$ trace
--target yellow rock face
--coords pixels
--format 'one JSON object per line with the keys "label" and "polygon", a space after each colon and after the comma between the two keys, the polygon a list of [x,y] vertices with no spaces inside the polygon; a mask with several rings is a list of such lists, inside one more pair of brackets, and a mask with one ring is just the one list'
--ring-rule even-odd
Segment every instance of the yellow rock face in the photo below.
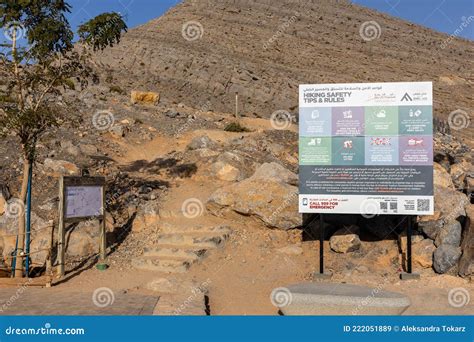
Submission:
{"label": "yellow rock face", "polygon": [[0,216],[4,214],[6,205],[6,202],[2,195],[0,193]]}
{"label": "yellow rock face", "polygon": [[140,103],[143,104],[149,104],[154,105],[158,103],[160,99],[160,95],[158,93],[152,92],[132,91],[131,94],[131,103],[134,104]]}

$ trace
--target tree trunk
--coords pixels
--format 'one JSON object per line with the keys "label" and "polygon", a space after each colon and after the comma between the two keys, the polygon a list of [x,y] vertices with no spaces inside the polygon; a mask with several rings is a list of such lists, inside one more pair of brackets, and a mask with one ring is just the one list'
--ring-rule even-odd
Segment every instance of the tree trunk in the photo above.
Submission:
{"label": "tree trunk", "polygon": [[20,195],[19,199],[23,205],[23,209],[20,213],[18,219],[18,240],[16,257],[15,268],[15,278],[23,277],[23,253],[25,249],[25,237],[26,233],[25,220],[26,201],[29,171],[31,163],[28,157],[24,156],[24,160],[23,175],[21,187]]}

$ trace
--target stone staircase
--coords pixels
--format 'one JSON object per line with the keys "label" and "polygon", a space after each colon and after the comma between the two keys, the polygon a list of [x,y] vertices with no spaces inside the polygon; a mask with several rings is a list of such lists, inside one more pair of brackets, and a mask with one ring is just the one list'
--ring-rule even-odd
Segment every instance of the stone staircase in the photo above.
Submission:
{"label": "stone staircase", "polygon": [[229,226],[216,226],[210,227],[202,226],[180,227],[164,224],[161,229],[161,233],[153,247],[146,250],[143,255],[132,260],[132,264],[136,269],[167,273],[185,273],[193,263],[197,262],[203,258],[208,250],[215,249],[221,246],[228,238],[231,232]]}

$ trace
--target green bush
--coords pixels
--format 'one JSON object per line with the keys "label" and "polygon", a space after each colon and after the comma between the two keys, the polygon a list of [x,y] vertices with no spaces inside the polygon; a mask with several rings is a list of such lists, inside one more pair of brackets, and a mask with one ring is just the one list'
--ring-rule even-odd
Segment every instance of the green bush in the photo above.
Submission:
{"label": "green bush", "polygon": [[227,124],[224,129],[224,131],[231,132],[251,132],[249,131],[251,130],[237,122],[234,122]]}
{"label": "green bush", "polygon": [[114,92],[120,94],[124,94],[124,90],[120,87],[115,85],[111,85],[113,86],[110,86],[110,92]]}

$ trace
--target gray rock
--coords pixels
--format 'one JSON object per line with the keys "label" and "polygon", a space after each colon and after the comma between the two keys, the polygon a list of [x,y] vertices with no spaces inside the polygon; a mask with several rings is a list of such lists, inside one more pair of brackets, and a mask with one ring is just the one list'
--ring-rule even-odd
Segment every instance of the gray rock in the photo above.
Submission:
{"label": "gray rock", "polygon": [[298,185],[298,176],[278,163],[272,162],[270,163],[265,163],[260,166],[255,172],[251,178],[258,179],[269,179],[282,182],[287,183],[291,185]]}
{"label": "gray rock", "polygon": [[221,180],[228,181],[238,181],[243,179],[244,178],[242,172],[236,167],[229,163],[226,163],[221,161],[217,161],[211,165],[211,173],[216,177]]}
{"label": "gray rock", "polygon": [[465,224],[463,232],[461,248],[463,253],[459,262],[459,276],[467,277],[474,274],[474,223],[473,225],[474,217],[474,206],[470,206],[467,211],[468,217]]}
{"label": "gray rock", "polygon": [[76,146],[74,146],[72,142],[67,140],[65,141],[61,141],[60,144],[62,150],[69,154],[73,156],[78,156],[80,153],[80,149]]}
{"label": "gray rock", "polygon": [[165,113],[165,117],[166,116],[170,118],[175,118],[181,115],[180,114],[178,111],[177,111],[173,109],[169,110]]}
{"label": "gray rock", "polygon": [[192,150],[207,148],[213,149],[213,148],[217,147],[217,143],[209,138],[208,136],[204,135],[202,136],[196,137],[192,139],[190,143],[188,144],[187,149]]}
{"label": "gray rock", "polygon": [[66,255],[72,257],[84,257],[89,256],[97,252],[99,248],[99,244],[100,224],[98,220],[89,220],[81,222],[76,226],[73,226],[66,230]]}
{"label": "gray rock", "polygon": [[448,188],[444,188],[439,186],[435,186],[434,190],[435,202],[435,212],[440,212],[441,214],[440,219],[442,219],[446,222],[448,221],[455,220],[461,216],[466,216],[465,208],[469,205],[469,200],[466,195],[458,191]]}
{"label": "gray rock", "polygon": [[462,252],[460,247],[455,246],[446,244],[441,244],[435,251],[433,257],[433,267],[436,272],[442,274],[448,272],[452,267],[456,265],[461,256]]}
{"label": "gray rock", "polygon": [[361,243],[360,239],[358,235],[359,231],[359,227],[354,225],[337,230],[334,234],[330,239],[330,246],[332,250],[338,253],[347,253],[352,252],[357,250],[361,248]]}
{"label": "gray rock", "polygon": [[289,287],[276,289],[272,292],[271,300],[273,304],[278,306],[284,315],[401,315],[411,304],[409,298],[399,293],[385,291],[378,288],[373,288],[349,284],[331,283],[305,283],[288,286]]}
{"label": "gray rock", "polygon": [[424,234],[430,238],[430,239],[435,240],[439,232],[443,226],[444,222],[443,220],[437,220],[433,221],[429,221],[419,222],[418,225],[419,229],[421,229]]}
{"label": "gray rock", "polygon": [[435,244],[437,247],[443,244],[447,244],[452,245],[459,247],[461,242],[461,238],[462,228],[460,223],[456,220],[445,223],[437,235],[435,240]]}
{"label": "gray rock", "polygon": [[94,155],[98,153],[98,150],[96,146],[91,144],[82,144],[78,146],[81,152],[87,155]]}

